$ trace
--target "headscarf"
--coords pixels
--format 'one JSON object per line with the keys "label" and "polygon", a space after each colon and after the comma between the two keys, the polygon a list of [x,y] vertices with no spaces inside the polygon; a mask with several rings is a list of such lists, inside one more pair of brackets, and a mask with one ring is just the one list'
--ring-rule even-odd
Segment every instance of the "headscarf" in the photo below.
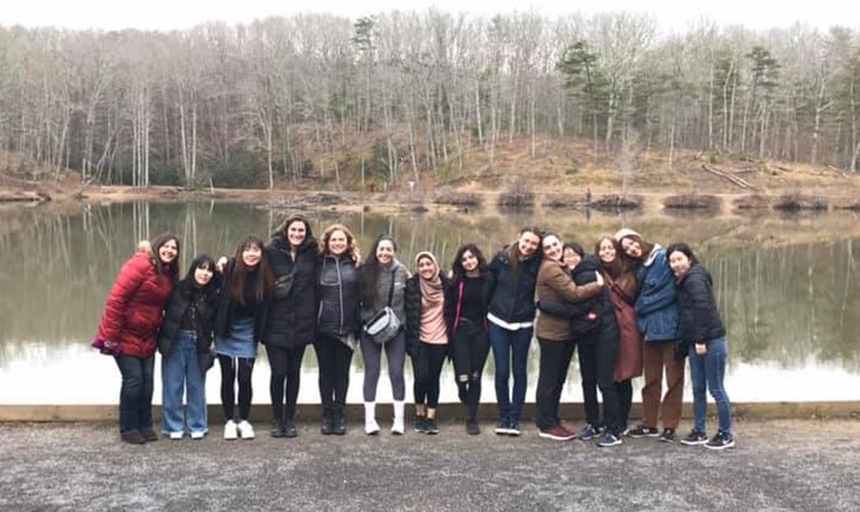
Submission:
{"label": "headscarf", "polygon": [[416,273],[417,273],[418,263],[423,257],[431,260],[435,267],[435,271],[433,276],[430,280],[425,279],[419,275],[419,281],[422,297],[428,304],[436,304],[442,302],[444,296],[444,292],[440,276],[440,269],[437,261],[434,255],[427,251],[422,251],[417,254],[415,258]]}

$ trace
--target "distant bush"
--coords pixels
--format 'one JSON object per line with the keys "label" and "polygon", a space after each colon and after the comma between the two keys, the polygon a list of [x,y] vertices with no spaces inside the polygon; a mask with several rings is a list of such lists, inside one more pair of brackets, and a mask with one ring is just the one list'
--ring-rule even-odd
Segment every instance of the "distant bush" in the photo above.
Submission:
{"label": "distant bush", "polygon": [[482,205],[483,201],[479,194],[475,193],[448,191],[443,191],[432,201],[436,204],[459,206],[477,207]]}

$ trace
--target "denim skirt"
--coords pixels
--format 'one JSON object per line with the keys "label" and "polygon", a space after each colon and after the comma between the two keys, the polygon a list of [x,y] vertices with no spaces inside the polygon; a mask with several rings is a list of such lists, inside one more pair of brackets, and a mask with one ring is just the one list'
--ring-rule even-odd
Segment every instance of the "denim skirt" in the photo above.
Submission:
{"label": "denim skirt", "polygon": [[257,345],[254,339],[254,318],[244,318],[235,320],[230,324],[229,336],[225,337],[220,336],[216,336],[215,348],[216,354],[237,358],[256,358],[257,354]]}

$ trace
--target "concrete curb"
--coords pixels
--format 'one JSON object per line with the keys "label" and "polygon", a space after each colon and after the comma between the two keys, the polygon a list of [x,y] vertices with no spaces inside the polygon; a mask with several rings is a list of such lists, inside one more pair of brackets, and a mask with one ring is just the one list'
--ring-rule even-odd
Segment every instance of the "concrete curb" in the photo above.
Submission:
{"label": "concrete curb", "polygon": [[[732,404],[735,416],[749,419],[810,418],[860,418],[860,401],[839,402],[753,402]],[[118,417],[117,405],[0,405],[0,422],[82,422],[116,421]],[[439,405],[439,414],[441,419],[465,419],[465,407],[459,404],[448,403]],[[298,404],[297,409],[297,418],[303,421],[319,421],[321,409],[318,404]],[[560,416],[565,419],[584,420],[584,411],[581,403],[563,403],[560,407]],[[256,404],[252,406],[251,419],[255,422],[269,421],[271,417],[269,404]],[[492,420],[496,418],[495,403],[482,404],[479,415],[481,420]],[[214,424],[221,423],[222,414],[221,405],[208,404],[208,416]],[[348,416],[356,420],[363,417],[363,404],[347,404]],[[386,419],[392,414],[390,404],[378,404],[377,415],[380,419]],[[531,421],[535,416],[535,405],[530,403],[524,407],[523,418]],[[641,416],[641,404],[633,404],[630,417],[634,423]],[[682,418],[692,418],[692,403],[683,403]],[[161,406],[155,405],[152,412],[157,420],[161,418]],[[713,403],[709,403],[709,414],[716,415],[716,408]]]}

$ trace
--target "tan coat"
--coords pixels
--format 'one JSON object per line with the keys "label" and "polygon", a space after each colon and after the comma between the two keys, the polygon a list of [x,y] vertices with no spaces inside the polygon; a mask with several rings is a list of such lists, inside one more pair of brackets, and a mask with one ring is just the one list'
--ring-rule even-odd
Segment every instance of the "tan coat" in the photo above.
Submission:
{"label": "tan coat", "polygon": [[[545,259],[541,264],[537,277],[536,292],[539,301],[570,302],[576,302],[588,299],[598,294],[602,288],[596,281],[579,287],[575,284],[566,268],[559,262]],[[573,336],[570,325],[570,319],[540,312],[536,322],[536,337],[547,340],[560,341],[571,340]]]}

